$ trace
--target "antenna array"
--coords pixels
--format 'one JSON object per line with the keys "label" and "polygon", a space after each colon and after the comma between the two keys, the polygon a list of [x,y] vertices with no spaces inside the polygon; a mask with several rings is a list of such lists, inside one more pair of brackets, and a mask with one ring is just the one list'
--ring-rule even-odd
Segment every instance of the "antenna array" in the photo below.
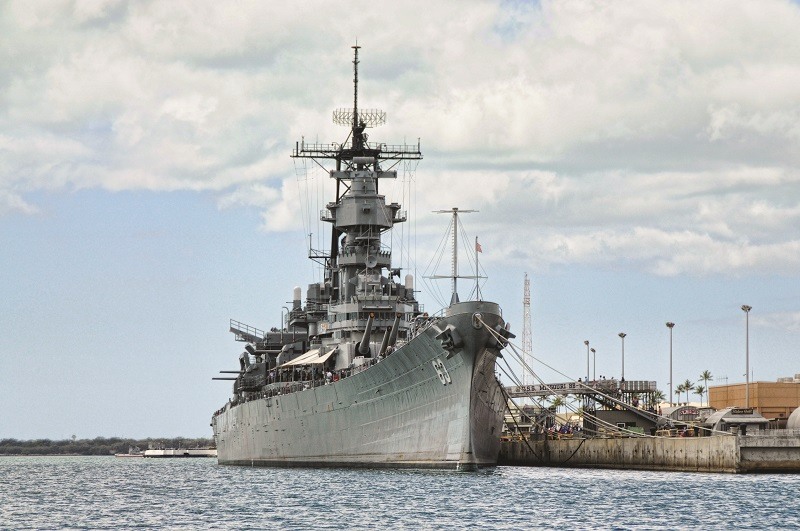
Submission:
{"label": "antenna array", "polygon": [[[386,112],[379,109],[360,109],[358,112],[358,122],[362,123],[369,128],[378,126],[386,123]],[[349,126],[353,124],[354,109],[350,108],[340,108],[333,111],[333,122],[338,125]]]}

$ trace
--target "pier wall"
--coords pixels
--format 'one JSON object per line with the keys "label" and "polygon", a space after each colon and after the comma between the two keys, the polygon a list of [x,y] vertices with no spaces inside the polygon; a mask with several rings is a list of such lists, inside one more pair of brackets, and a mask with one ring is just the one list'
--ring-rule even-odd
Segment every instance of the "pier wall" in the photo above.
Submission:
{"label": "pier wall", "polygon": [[689,438],[609,438],[535,441],[506,441],[502,443],[498,464],[517,466],[588,467],[601,468],[737,473],[742,472],[800,472],[800,437],[762,436],[716,436]]}

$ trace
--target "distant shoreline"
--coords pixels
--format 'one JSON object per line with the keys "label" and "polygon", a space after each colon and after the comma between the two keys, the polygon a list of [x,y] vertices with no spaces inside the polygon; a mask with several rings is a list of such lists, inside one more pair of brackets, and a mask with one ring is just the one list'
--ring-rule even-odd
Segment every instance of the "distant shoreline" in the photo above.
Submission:
{"label": "distant shoreline", "polygon": [[102,454],[98,455],[86,454],[65,454],[61,453],[43,454],[18,454],[0,453],[0,457],[53,457],[57,456],[62,457],[114,457],[114,454],[107,454],[109,455]]}
{"label": "distant shoreline", "polygon": [[82,439],[52,440],[46,439],[20,440],[8,438],[0,439],[0,456],[16,457],[47,456],[111,456],[130,453],[131,449],[141,450],[171,448],[207,448],[215,446],[212,438],[203,438],[165,437],[140,439],[113,437],[109,438],[97,437],[92,439]]}

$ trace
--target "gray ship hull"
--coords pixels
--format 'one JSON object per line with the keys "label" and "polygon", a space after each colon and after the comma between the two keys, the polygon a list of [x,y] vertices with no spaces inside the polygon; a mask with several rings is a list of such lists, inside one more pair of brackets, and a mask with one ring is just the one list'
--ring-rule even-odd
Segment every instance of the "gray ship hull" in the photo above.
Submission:
{"label": "gray ship hull", "polygon": [[[478,324],[474,315],[480,311],[480,319],[492,327],[504,324],[495,303],[470,302],[453,305],[446,315],[384,359],[359,373],[330,384],[297,392],[228,405],[212,419],[219,464],[258,466],[353,466],[426,467],[464,469],[495,465],[499,453],[501,427],[505,405],[502,390],[495,376],[495,363],[500,346],[489,330]],[[449,328],[461,346],[443,345],[442,332]]]}

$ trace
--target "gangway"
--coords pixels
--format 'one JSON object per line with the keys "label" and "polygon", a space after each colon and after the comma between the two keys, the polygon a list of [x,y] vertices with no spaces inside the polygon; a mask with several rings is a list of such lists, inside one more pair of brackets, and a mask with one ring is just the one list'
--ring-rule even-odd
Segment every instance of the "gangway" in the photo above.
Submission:
{"label": "gangway", "polygon": [[656,392],[656,382],[635,380],[629,381],[621,381],[614,379],[603,379],[588,382],[574,381],[570,382],[547,384],[512,386],[506,387],[506,391],[512,398],[536,396],[540,397],[558,395],[596,395],[600,393],[615,396],[624,397],[638,395],[648,395]]}
{"label": "gangway", "polygon": [[598,406],[603,409],[610,410],[627,411],[650,424],[655,424],[659,418],[655,411],[656,381],[635,380],[625,381],[613,379],[602,379],[588,382],[576,381],[546,384],[511,386],[505,388],[510,398],[560,396],[572,395],[581,400],[583,410],[590,418],[584,420],[584,428],[587,433],[597,433],[599,426],[593,418],[597,415]]}

